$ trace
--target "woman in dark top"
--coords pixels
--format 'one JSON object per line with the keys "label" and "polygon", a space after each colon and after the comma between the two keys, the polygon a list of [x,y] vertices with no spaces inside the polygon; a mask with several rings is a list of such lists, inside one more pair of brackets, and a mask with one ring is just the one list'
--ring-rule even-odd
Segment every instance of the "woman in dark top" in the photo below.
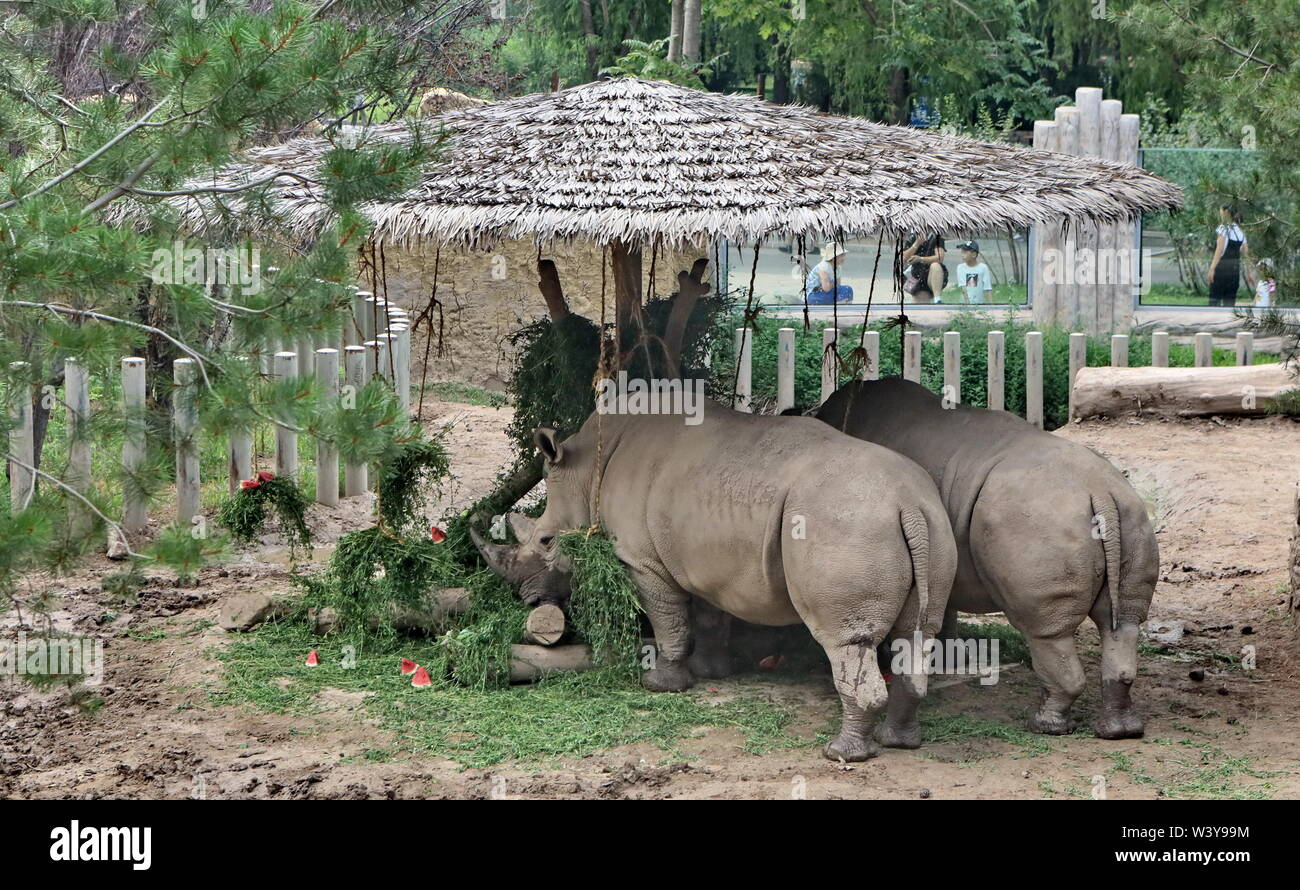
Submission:
{"label": "woman in dark top", "polygon": [[1245,269],[1248,287],[1254,287],[1251,277],[1247,239],[1240,226],[1239,216],[1231,205],[1223,205],[1220,209],[1221,224],[1216,228],[1216,249],[1207,278],[1210,288],[1208,302],[1210,306],[1234,306],[1237,299],[1238,288],[1243,268]]}
{"label": "woman in dark top", "polygon": [[909,274],[920,282],[912,291],[913,303],[933,303],[941,294],[948,281],[948,271],[943,262],[945,254],[944,239],[937,233],[927,235],[919,234],[902,256],[903,263],[909,265]]}

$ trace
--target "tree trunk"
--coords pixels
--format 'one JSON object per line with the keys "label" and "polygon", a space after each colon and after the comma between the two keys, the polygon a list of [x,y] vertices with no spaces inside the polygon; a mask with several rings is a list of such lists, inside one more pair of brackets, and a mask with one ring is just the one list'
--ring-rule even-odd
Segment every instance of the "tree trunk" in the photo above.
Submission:
{"label": "tree trunk", "polygon": [[1262,415],[1268,411],[1272,400],[1280,393],[1297,385],[1284,364],[1189,368],[1143,367],[1096,367],[1079,369],[1074,385],[1075,415],[1081,418],[1095,416],[1117,416],[1138,413],[1172,416],[1239,415]]}
{"label": "tree trunk", "polygon": [[682,54],[685,61],[690,62],[700,62],[701,42],[701,0],[684,0],[682,36]]}
{"label": "tree trunk", "polygon": [[587,68],[587,77],[589,81],[595,81],[598,72],[596,36],[594,28],[592,9],[590,0],[580,0],[582,22],[585,36]]}
{"label": "tree trunk", "polygon": [[681,349],[686,329],[699,297],[707,293],[710,289],[705,277],[709,261],[706,256],[696,260],[690,272],[683,271],[678,274],[678,292],[674,299],[664,333],[664,347],[670,363],[670,373],[680,377],[681,371]]}
{"label": "tree trunk", "polygon": [[791,102],[790,87],[791,58],[789,48],[785,42],[778,39],[775,44],[775,62],[773,74],[773,82],[771,94],[771,101],[778,104],[787,104]]}
{"label": "tree trunk", "polygon": [[642,254],[640,246],[629,246],[621,241],[616,241],[611,244],[611,261],[613,274],[616,309],[616,317],[621,337],[626,335],[633,318],[640,319],[642,294]]}
{"label": "tree trunk", "polygon": [[890,104],[893,124],[906,125],[910,119],[909,95],[910,91],[908,68],[903,67],[891,68],[889,76],[888,99]]}
{"label": "tree trunk", "polygon": [[682,57],[684,13],[684,0],[672,0],[671,25],[668,53],[668,61],[680,62]]}
{"label": "tree trunk", "polygon": [[551,647],[521,644],[511,645],[511,660],[509,678],[511,683],[522,683],[535,681],[548,673],[584,671],[594,668],[589,647],[579,644]]}

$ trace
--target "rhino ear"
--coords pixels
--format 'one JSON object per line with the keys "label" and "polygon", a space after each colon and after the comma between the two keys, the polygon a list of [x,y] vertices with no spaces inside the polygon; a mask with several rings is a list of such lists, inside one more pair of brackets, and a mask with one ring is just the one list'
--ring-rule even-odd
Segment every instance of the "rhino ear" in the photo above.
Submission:
{"label": "rhino ear", "polygon": [[556,432],[553,428],[545,427],[538,427],[534,433],[534,444],[548,465],[555,465],[560,462],[562,454],[562,447],[558,441]]}

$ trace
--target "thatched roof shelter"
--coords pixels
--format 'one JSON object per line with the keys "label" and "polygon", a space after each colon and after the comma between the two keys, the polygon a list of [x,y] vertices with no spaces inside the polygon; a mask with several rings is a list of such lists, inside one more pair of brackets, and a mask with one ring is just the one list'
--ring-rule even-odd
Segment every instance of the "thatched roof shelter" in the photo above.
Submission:
{"label": "thatched roof shelter", "polygon": [[[804,107],[777,105],[749,96],[712,94],[662,82],[623,78],[445,112],[412,125],[444,126],[448,140],[442,158],[428,166],[421,183],[396,199],[367,206],[378,241],[483,244],[502,238],[587,239],[602,244],[681,246],[722,238],[748,243],[772,234],[899,232],[1018,226],[1067,219],[1114,221],[1182,205],[1177,186],[1135,167],[820,113]],[[322,139],[301,139],[249,152],[244,162],[230,166],[214,185],[234,187],[279,171],[296,175],[279,180],[272,195],[291,234],[308,241],[329,220],[312,179],[329,144]],[[213,221],[206,198],[181,204],[191,228],[202,231]],[[368,138],[380,141],[409,139],[408,123],[373,126]],[[221,203],[237,211],[238,199],[225,195]]]}

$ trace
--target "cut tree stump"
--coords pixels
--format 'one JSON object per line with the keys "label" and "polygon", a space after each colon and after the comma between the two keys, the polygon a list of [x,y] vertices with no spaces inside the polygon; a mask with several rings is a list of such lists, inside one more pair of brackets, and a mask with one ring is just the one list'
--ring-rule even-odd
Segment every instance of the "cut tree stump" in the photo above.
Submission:
{"label": "cut tree stump", "polygon": [[1261,415],[1267,413],[1275,396],[1298,385],[1285,365],[1277,363],[1248,366],[1183,368],[1148,367],[1092,367],[1080,369],[1074,383],[1073,393],[1074,417],[1117,416],[1138,413],[1181,417],[1204,415]]}
{"label": "cut tree stump", "polygon": [[531,610],[526,621],[525,638],[530,642],[545,646],[554,646],[564,635],[566,628],[565,615],[559,606],[547,602]]}
{"label": "cut tree stump", "polygon": [[582,644],[549,647],[523,644],[511,645],[510,683],[533,682],[547,674],[559,672],[577,672],[590,670],[594,667],[589,646]]}

